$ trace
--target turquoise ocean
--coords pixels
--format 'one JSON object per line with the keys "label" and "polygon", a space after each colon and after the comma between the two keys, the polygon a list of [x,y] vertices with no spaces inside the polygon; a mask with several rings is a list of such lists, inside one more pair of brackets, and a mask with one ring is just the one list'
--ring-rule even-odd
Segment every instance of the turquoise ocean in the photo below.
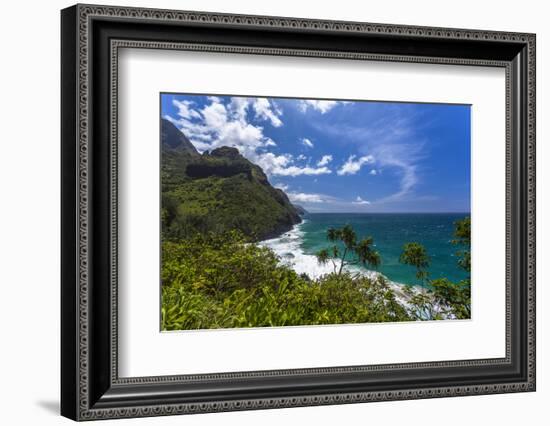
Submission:
{"label": "turquoise ocean", "polygon": [[[348,224],[354,228],[359,238],[370,236],[374,237],[375,249],[380,253],[382,264],[375,270],[397,283],[411,285],[421,284],[415,277],[415,268],[399,263],[399,258],[403,245],[408,242],[417,242],[424,245],[430,257],[431,264],[429,270],[431,279],[443,277],[456,281],[466,278],[466,273],[458,267],[456,253],[460,249],[450,243],[453,238],[454,222],[470,215],[468,213],[374,213],[364,214],[356,213],[308,213],[301,224],[296,225],[293,229],[277,238],[260,242],[261,245],[271,248],[280,258],[282,262],[287,264],[299,273],[306,273],[313,278],[332,271],[332,265],[319,266],[314,253],[333,244],[326,240],[326,229],[333,227],[341,227]],[[364,267],[350,267],[355,271],[368,272]]]}

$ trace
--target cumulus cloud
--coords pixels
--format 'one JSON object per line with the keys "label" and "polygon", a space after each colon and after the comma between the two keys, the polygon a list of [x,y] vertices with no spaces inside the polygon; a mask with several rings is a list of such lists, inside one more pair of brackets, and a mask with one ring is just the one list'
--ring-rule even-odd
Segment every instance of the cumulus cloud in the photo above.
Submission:
{"label": "cumulus cloud", "polygon": [[332,198],[328,196],[322,194],[312,193],[306,193],[288,192],[287,194],[289,198],[292,202],[311,203],[322,203],[329,202]]}
{"label": "cumulus cloud", "polygon": [[228,105],[228,107],[231,112],[233,117],[238,120],[242,122],[246,122],[247,111],[248,111],[250,105],[250,101],[248,98],[240,97],[232,97]]}
{"label": "cumulus cloud", "polygon": [[300,167],[293,164],[294,160],[293,156],[289,154],[278,155],[268,152],[257,156],[255,161],[268,175],[283,176],[289,176],[293,177],[303,175],[316,175],[329,174],[333,171],[326,167],[309,167],[311,166]]}
{"label": "cumulus cloud", "polygon": [[310,193],[291,191],[289,185],[282,183],[275,183],[274,187],[282,190],[286,193],[289,198],[291,202],[302,203],[306,204],[311,203],[330,203],[336,200],[334,198],[328,195],[316,193]]}
{"label": "cumulus cloud", "polygon": [[274,187],[282,190],[286,193],[289,198],[291,202],[307,204],[334,203],[338,201],[335,197],[329,195],[317,193],[310,193],[295,191],[291,190],[290,186],[286,184],[282,183],[275,183]]}
{"label": "cumulus cloud", "polygon": [[[295,158],[290,154],[275,154],[271,152],[266,152],[266,148],[276,146],[276,142],[264,134],[264,128],[248,119],[252,113],[256,120],[263,121],[277,128],[283,124],[281,120],[282,112],[273,102],[265,98],[253,98],[233,97],[228,100],[213,96],[207,98],[208,104],[199,109],[193,102],[174,100],[173,104],[177,109],[176,117],[164,116],[169,120],[187,136],[198,150],[202,152],[224,146],[236,147],[242,155],[261,167],[269,175],[290,176],[330,174],[332,171],[326,166],[315,167],[307,166],[301,167],[295,162],[306,160],[305,156],[299,156]],[[313,147],[312,141],[304,138],[304,143],[308,142]]]}
{"label": "cumulus cloud", "polygon": [[369,174],[374,176],[378,174],[377,170],[375,169],[371,169],[373,170],[370,170]]}
{"label": "cumulus cloud", "polygon": [[268,99],[264,98],[255,98],[252,103],[256,118],[262,119],[270,122],[275,127],[280,127],[283,123],[279,117],[282,115],[282,111],[274,106]]}
{"label": "cumulus cloud", "polygon": [[332,155],[323,155],[321,159],[317,164],[319,166],[325,166],[330,163],[333,159]]}
{"label": "cumulus cloud", "polygon": [[177,117],[165,117],[174,123],[194,144],[199,151],[210,150],[224,145],[237,147],[246,156],[252,155],[258,148],[272,146],[276,146],[275,142],[264,134],[262,126],[250,123],[247,119],[247,114],[249,110],[253,112],[256,119],[268,122],[275,127],[282,125],[281,116],[282,112],[271,105],[268,99],[262,98],[251,98],[233,97],[225,104],[221,97],[211,96],[206,99],[210,102],[201,108],[197,108],[191,101],[174,99],[173,103],[177,110]]}
{"label": "cumulus cloud", "polygon": [[[253,112],[256,119],[270,122],[271,125],[275,127],[279,127],[283,125],[281,118],[282,112],[274,103],[266,98],[256,98],[236,97],[232,97],[229,103],[229,107],[235,118],[242,122],[246,121],[247,114],[250,109]],[[222,101],[218,98],[216,98],[218,103]]]}
{"label": "cumulus cloud", "polygon": [[351,155],[348,159],[337,172],[339,176],[350,174],[348,175],[353,175],[360,171],[361,167],[366,164],[373,163],[375,158],[371,155],[368,155],[357,158],[355,155]]}
{"label": "cumulus cloud", "polygon": [[275,183],[273,186],[276,188],[283,190],[285,192],[287,192],[289,190],[289,186],[285,184],[281,183]]}
{"label": "cumulus cloud", "polygon": [[173,104],[178,110],[178,115],[183,118],[187,119],[196,118],[200,118],[200,114],[195,110],[192,108],[193,102],[184,100],[185,101],[181,101],[174,99]]}
{"label": "cumulus cloud", "polygon": [[302,138],[301,141],[303,145],[309,148],[313,148],[314,146],[313,142],[310,139],[306,138]]}
{"label": "cumulus cloud", "polygon": [[313,175],[317,175],[330,174],[331,170],[326,167],[315,168],[307,166],[302,168],[294,166],[291,166],[285,169],[277,171],[275,174],[286,176]]}
{"label": "cumulus cloud", "polygon": [[198,150],[202,152],[214,149],[220,146],[235,146],[245,155],[251,155],[259,148],[275,144],[272,140],[264,135],[262,127],[247,122],[245,118],[247,105],[241,104],[232,101],[226,106],[219,97],[208,97],[210,103],[201,108],[191,108],[191,103],[184,103],[174,100],[174,105],[178,108],[177,117],[166,117],[188,137]]}
{"label": "cumulus cloud", "polygon": [[357,196],[355,200],[355,201],[352,202],[352,204],[359,205],[368,205],[371,203],[368,201],[363,199],[359,196]]}
{"label": "cumulus cloud", "polygon": [[309,109],[320,112],[322,114],[326,113],[338,105],[343,104],[348,104],[349,102],[344,101],[322,100],[301,100],[298,105],[298,108],[305,113]]}

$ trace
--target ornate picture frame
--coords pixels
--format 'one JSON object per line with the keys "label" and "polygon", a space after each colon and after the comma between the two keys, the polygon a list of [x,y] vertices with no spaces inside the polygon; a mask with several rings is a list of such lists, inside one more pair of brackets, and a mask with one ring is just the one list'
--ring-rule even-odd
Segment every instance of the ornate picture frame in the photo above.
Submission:
{"label": "ornate picture frame", "polygon": [[[86,420],[272,408],[535,391],[535,34],[347,22],[89,5],[77,5],[61,11],[62,89],[61,149],[62,179],[61,386],[61,414],[74,420]],[[117,123],[118,51],[127,48],[179,50],[396,62],[498,67],[506,71],[506,356],[502,358],[373,365],[335,366],[316,368],[144,377],[118,377],[117,269],[118,249]]]}

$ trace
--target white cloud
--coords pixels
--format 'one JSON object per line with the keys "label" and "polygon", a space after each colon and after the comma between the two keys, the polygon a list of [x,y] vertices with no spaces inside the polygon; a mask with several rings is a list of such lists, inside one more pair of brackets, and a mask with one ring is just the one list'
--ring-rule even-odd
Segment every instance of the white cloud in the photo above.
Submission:
{"label": "white cloud", "polygon": [[202,152],[224,146],[236,147],[242,155],[261,167],[267,175],[292,176],[329,174],[333,172],[327,167],[297,166],[294,161],[303,161],[306,157],[299,157],[295,158],[290,154],[276,154],[264,151],[267,147],[276,146],[276,142],[265,135],[263,127],[249,122],[247,118],[248,112],[253,111],[256,118],[266,121],[275,126],[283,125],[280,118],[283,112],[266,98],[247,98],[233,97],[226,103],[220,97],[208,97],[209,103],[201,108],[197,108],[189,101],[178,101],[177,108],[177,118],[165,116],[187,136],[198,150]]}
{"label": "white cloud", "polygon": [[301,161],[303,161],[307,159],[307,157],[305,155],[301,154],[297,157],[296,156],[296,160]]}
{"label": "white cloud", "polygon": [[369,174],[374,176],[378,174],[377,170],[375,169],[371,169],[373,170],[370,170]]}
{"label": "white cloud", "polygon": [[402,170],[402,176],[400,182],[400,187],[398,191],[389,196],[379,201],[384,202],[395,201],[401,199],[405,195],[409,193],[418,182],[417,173],[416,174],[417,167],[413,165],[402,163],[395,162],[392,164]]}
{"label": "white cloud", "polygon": [[192,101],[179,101],[176,99],[173,100],[173,104],[178,110],[178,115],[183,118],[187,119],[196,118],[200,118],[200,114],[195,110],[190,107],[194,104],[193,103]]}
{"label": "white cloud", "polygon": [[302,168],[294,166],[291,166],[285,169],[277,170],[274,174],[285,176],[313,175],[317,175],[328,174],[332,173],[332,171],[326,167],[315,168],[307,166]]}
{"label": "white cloud", "polygon": [[333,160],[333,156],[331,155],[323,155],[321,159],[317,164],[319,166],[324,166],[331,162]]}
{"label": "white cloud", "polygon": [[338,200],[330,195],[315,193],[307,193],[301,192],[291,191],[289,185],[281,183],[275,183],[274,187],[282,190],[286,193],[289,198],[291,202],[297,203],[310,204],[315,204],[328,203],[333,204],[338,202]]}
{"label": "white cloud", "polygon": [[229,106],[234,118],[242,122],[246,122],[246,116],[247,112],[250,102],[248,98],[240,97],[232,97]]}
{"label": "white cloud", "polygon": [[311,193],[304,193],[288,192],[287,194],[289,198],[292,202],[313,203],[323,203],[329,201],[331,198],[321,194]]}
{"label": "white cloud", "polygon": [[401,174],[398,190],[392,194],[383,198],[377,202],[381,203],[399,201],[405,196],[413,191],[419,180],[418,173],[418,162],[422,157],[421,152],[423,145],[421,142],[416,144],[400,144],[388,145],[381,147],[377,150],[377,157],[379,164],[385,167],[393,167],[398,169]]}
{"label": "white cloud", "polygon": [[278,155],[269,152],[256,155],[255,161],[264,171],[267,175],[285,176],[289,176],[293,177],[303,175],[314,175],[329,174],[333,172],[326,167],[311,167],[309,166],[301,167],[294,165],[293,166],[294,158],[289,154]]}
{"label": "white cloud", "polygon": [[359,205],[369,205],[370,203],[369,201],[365,200],[364,200],[359,196],[357,196],[355,201],[352,202],[352,204]]}
{"label": "white cloud", "polygon": [[205,107],[202,111],[202,115],[204,119],[204,123],[210,128],[219,129],[228,123],[228,116],[226,107],[221,103],[216,102],[212,102],[211,104]]}
{"label": "white cloud", "polygon": [[280,127],[283,123],[279,117],[282,115],[282,111],[280,109],[274,108],[268,99],[264,98],[256,98],[253,102],[253,106],[255,113],[256,118],[262,119],[270,122],[275,127]]}
{"label": "white cloud", "polygon": [[270,152],[266,152],[257,156],[256,162],[268,175],[279,174],[274,172],[284,169],[292,162],[292,156],[289,154],[277,155]]}
{"label": "white cloud", "polygon": [[177,118],[166,117],[180,129],[188,137],[198,150],[202,152],[222,146],[232,146],[238,148],[241,153],[252,161],[257,158],[259,149],[277,145],[274,141],[265,135],[261,126],[253,124],[247,121],[247,112],[249,108],[253,108],[258,118],[278,125],[280,120],[274,112],[269,109],[269,104],[253,99],[234,97],[225,104],[222,99],[216,96],[207,98],[210,103],[200,109],[192,108],[192,103],[188,101],[179,101],[173,104],[178,108]]}
{"label": "white cloud", "polygon": [[309,148],[313,148],[314,146],[313,142],[310,139],[306,138],[301,138],[301,141],[303,145]]}
{"label": "white cloud", "polygon": [[351,155],[348,159],[336,173],[341,176],[348,174],[353,175],[360,171],[361,167],[365,164],[373,163],[375,158],[371,155],[363,156],[357,159],[355,155]]}
{"label": "white cloud", "polygon": [[289,190],[289,186],[285,184],[281,183],[275,183],[273,186],[276,188],[283,190],[285,192],[287,192]]}
{"label": "white cloud", "polygon": [[336,125],[324,122],[314,123],[314,127],[319,131],[334,136],[346,135],[346,141],[360,145],[359,152],[364,148],[375,157],[378,168],[375,174],[380,174],[381,168],[394,168],[401,177],[394,192],[376,201],[376,203],[400,201],[409,194],[413,193],[420,180],[420,173],[422,169],[421,161],[425,156],[424,148],[426,141],[418,139],[419,117],[424,125],[430,121],[425,117],[419,116],[415,113],[405,113],[401,110],[389,107],[380,118],[373,114],[372,119],[367,120],[368,124],[360,126],[348,126]]}
{"label": "white cloud", "polygon": [[[271,123],[274,127],[279,127],[283,125],[283,123],[279,116],[282,116],[282,111],[266,98],[256,98],[232,97],[228,107],[232,113],[234,118],[242,122],[246,122],[247,113],[250,107],[254,111],[254,115],[256,119],[267,121]],[[213,98],[216,103],[222,102],[219,98]]]}
{"label": "white cloud", "polygon": [[305,113],[308,109],[312,109],[316,111],[321,112],[322,115],[326,113],[335,107],[340,104],[348,104],[349,102],[342,101],[324,100],[301,100],[298,106],[300,110]]}

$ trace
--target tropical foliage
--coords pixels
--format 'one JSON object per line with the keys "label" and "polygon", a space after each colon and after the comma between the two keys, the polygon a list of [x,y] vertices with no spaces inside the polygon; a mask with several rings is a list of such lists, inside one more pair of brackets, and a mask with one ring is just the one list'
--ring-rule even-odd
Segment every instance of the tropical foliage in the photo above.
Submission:
{"label": "tropical foliage", "polygon": [[428,276],[427,268],[429,267],[430,261],[425,248],[419,243],[411,242],[413,243],[407,243],[403,246],[403,250],[401,255],[399,261],[404,264],[409,265],[416,267],[416,277],[421,281],[427,280]]}
{"label": "tropical foliage", "polygon": [[355,232],[349,224],[341,228],[329,228],[327,232],[327,238],[330,242],[343,244],[343,248],[336,244],[332,245],[331,247],[320,250],[316,255],[317,259],[320,264],[325,264],[331,261],[334,269],[334,273],[341,276],[344,266],[361,264],[365,266],[376,268],[380,263],[380,254],[372,249],[373,243],[373,238],[369,236],[359,241]]}
{"label": "tropical foliage", "polygon": [[406,308],[398,299],[385,278],[370,279],[365,277],[354,277],[347,272],[329,274],[314,281],[298,275],[289,267],[280,265],[276,256],[269,249],[248,243],[241,233],[234,231],[222,234],[197,235],[192,238],[178,242],[167,242],[163,244],[162,291],[162,329],[167,330],[331,324],[400,321],[413,320]]}
{"label": "tropical foliage", "polygon": [[[470,318],[470,279],[454,284],[446,279],[425,280],[426,288],[403,287],[399,290],[380,274],[371,278],[355,273],[347,267],[360,263],[376,267],[380,262],[379,254],[372,249],[373,241],[369,236],[359,240],[350,226],[329,230],[327,240],[341,244],[331,247],[330,252],[338,257],[325,259],[321,255],[320,262],[334,261],[334,272],[314,280],[306,275],[299,275],[289,267],[281,264],[273,251],[254,244],[239,231],[199,234],[177,241],[164,241],[162,248],[162,329],[166,330],[332,324],[407,321],[452,318]],[[428,257],[423,246],[406,244],[403,261],[420,269],[427,277]],[[463,221],[456,224],[456,244],[461,246],[459,263],[469,256],[466,234],[458,235],[464,225]]]}
{"label": "tropical foliage", "polygon": [[[445,278],[430,280],[428,271],[430,260],[425,248],[420,243],[405,243],[400,259],[400,263],[413,266],[417,269],[416,277],[426,285],[426,289],[420,293],[414,294],[410,288],[406,288],[409,298],[409,305],[417,317],[424,319],[439,319],[446,318],[469,319],[471,314],[471,285],[470,276],[458,283],[454,283]],[[453,244],[461,248],[456,254],[459,258],[458,263],[459,267],[470,273],[470,216],[458,221],[455,225]]]}

